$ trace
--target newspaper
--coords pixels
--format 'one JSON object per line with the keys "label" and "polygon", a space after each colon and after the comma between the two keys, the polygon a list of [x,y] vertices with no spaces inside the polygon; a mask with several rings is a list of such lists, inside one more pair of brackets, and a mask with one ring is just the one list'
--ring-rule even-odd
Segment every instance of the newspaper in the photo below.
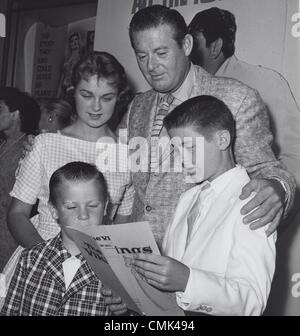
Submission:
{"label": "newspaper", "polygon": [[151,316],[184,316],[183,311],[176,305],[176,297],[174,293],[170,293],[162,292],[146,283],[131,267],[131,262],[132,254],[137,253],[152,253],[160,255],[158,248],[148,222],[136,222],[134,223],[96,226],[82,229],[80,226],[68,227],[67,229],[68,233],[77,245],[96,275],[106,287],[110,288],[115,295],[120,296],[130,309],[140,314]]}

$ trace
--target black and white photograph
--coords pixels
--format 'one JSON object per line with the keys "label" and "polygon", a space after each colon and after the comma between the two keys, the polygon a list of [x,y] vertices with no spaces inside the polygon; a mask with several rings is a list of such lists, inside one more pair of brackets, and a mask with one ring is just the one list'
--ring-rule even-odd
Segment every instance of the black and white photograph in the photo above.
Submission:
{"label": "black and white photograph", "polygon": [[259,317],[300,316],[300,0],[0,0],[0,320],[10,316],[100,316],[98,330],[133,333],[171,331],[199,333],[202,319],[212,316],[254,316]]}

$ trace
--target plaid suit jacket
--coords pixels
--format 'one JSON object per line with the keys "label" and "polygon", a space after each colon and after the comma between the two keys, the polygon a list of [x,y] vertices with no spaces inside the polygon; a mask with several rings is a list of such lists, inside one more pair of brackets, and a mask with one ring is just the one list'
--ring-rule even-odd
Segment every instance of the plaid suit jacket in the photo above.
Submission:
{"label": "plaid suit jacket", "polygon": [[60,234],[53,238],[30,249],[23,250],[18,264],[9,287],[5,302],[1,312],[2,315],[13,316],[81,316],[108,315],[109,311],[100,292],[101,286],[101,282],[95,275],[83,257],[79,255],[82,263],[70,285],[66,291],[62,265],[63,261],[71,256],[62,245]]}
{"label": "plaid suit jacket", "polygon": [[[212,95],[225,102],[230,109],[236,121],[236,138],[234,146],[234,151],[236,162],[245,167],[250,177],[279,178],[284,182],[288,193],[288,202],[286,212],[292,206],[295,189],[295,181],[291,174],[284,169],[275,157],[271,147],[273,138],[269,128],[269,120],[266,107],[257,92],[237,80],[213,76],[199,66],[195,66],[195,80],[190,98],[200,95]],[[132,174],[133,182],[136,192],[132,215],[132,221],[147,220],[149,221],[157,241],[161,242],[167,225],[172,218],[178,200],[182,192],[193,186],[185,184],[182,173],[162,173],[158,175],[138,172]],[[150,144],[150,132],[154,118],[152,106],[157,102],[157,92],[150,90],[142,94],[137,95],[133,101],[127,115],[123,119],[118,129],[128,128],[128,139],[135,137],[145,137]]]}

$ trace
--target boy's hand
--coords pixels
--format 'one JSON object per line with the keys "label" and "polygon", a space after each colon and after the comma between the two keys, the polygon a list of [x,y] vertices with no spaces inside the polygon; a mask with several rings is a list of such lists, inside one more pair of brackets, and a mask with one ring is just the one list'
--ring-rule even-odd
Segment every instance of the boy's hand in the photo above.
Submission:
{"label": "boy's hand", "polygon": [[[252,179],[242,190],[242,194],[240,195],[240,199],[246,199],[253,192],[257,193],[254,198],[249,201],[241,210],[241,215],[246,215],[242,221],[246,224],[253,223],[249,226],[253,231],[268,224],[270,224],[266,232],[268,236],[275,232],[279,224],[284,209],[285,191],[278,180],[260,179]],[[249,214],[252,210],[253,212]]]}
{"label": "boy's hand", "polygon": [[27,139],[23,142],[22,157],[23,159],[29,151],[30,152],[31,152],[34,142],[35,136],[33,135],[29,135],[25,138]]}
{"label": "boy's hand", "polygon": [[174,259],[167,257],[160,256],[152,254],[135,254],[132,264],[133,264],[135,270],[146,282],[160,290],[169,291],[173,292],[178,291],[184,292],[188,281],[190,271],[188,267],[180,262]]}
{"label": "boy's hand", "polygon": [[118,315],[122,315],[129,311],[125,303],[123,303],[121,297],[114,297],[111,290],[104,287],[101,288],[101,293],[104,298],[104,302],[109,306],[109,311],[110,309],[111,313],[118,316]]}

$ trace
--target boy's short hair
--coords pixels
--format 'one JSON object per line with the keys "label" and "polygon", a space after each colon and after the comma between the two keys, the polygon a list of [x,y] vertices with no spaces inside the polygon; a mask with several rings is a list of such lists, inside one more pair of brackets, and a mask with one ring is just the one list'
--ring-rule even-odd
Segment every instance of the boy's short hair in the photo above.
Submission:
{"label": "boy's short hair", "polygon": [[97,169],[95,165],[93,165],[83,162],[77,161],[79,162],[72,162],[65,165],[56,170],[52,175],[49,182],[49,202],[55,206],[57,199],[57,191],[60,185],[64,181],[87,181],[94,180],[98,181],[101,187],[102,187],[102,191],[103,201],[106,202],[108,196],[107,185],[104,177],[102,173]]}
{"label": "boy's short hair", "polygon": [[164,125],[167,130],[174,128],[180,128],[194,126],[206,139],[210,139],[216,130],[227,130],[230,135],[232,144],[235,134],[235,122],[232,113],[224,102],[212,96],[202,95],[189,99],[178,106],[168,115],[164,118]]}

